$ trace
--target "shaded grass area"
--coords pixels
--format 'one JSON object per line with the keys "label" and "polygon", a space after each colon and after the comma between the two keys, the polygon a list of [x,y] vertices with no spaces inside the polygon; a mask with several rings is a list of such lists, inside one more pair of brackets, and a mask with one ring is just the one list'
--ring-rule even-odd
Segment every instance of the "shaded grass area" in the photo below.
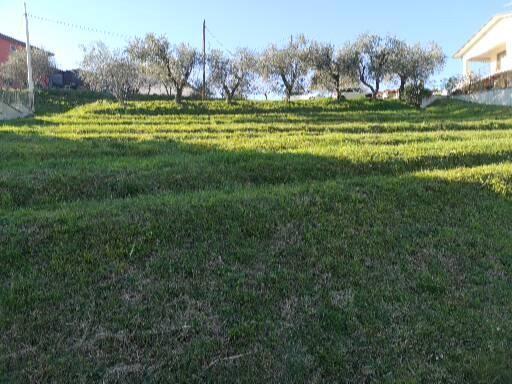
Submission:
{"label": "shaded grass area", "polygon": [[[90,139],[83,141],[74,141],[30,135],[21,140],[17,134],[0,135],[3,139],[0,148],[6,148],[1,156],[6,166],[0,173],[0,208],[16,208],[33,207],[85,200],[115,199],[172,192],[183,193],[200,190],[234,190],[243,187],[290,184],[373,175],[400,175],[428,168],[440,168],[467,167],[511,161],[512,142],[508,131],[501,135],[483,136],[476,146],[474,140],[477,135],[443,140],[443,146],[439,145],[440,139],[434,137],[424,143],[421,138],[410,139],[416,143],[373,143],[370,138],[333,138],[327,142],[313,139],[315,147],[299,148],[288,142],[289,148],[283,149],[284,153],[257,150],[255,146],[245,150],[217,149],[212,140],[208,143],[190,144],[173,140],[136,142],[132,140],[122,141],[111,139]],[[317,155],[308,152],[323,151]]]}
{"label": "shaded grass area", "polygon": [[[190,103],[185,107],[153,101],[129,103],[127,110],[103,102],[0,126],[0,265],[0,381],[11,382],[385,382],[509,383],[512,379],[510,352],[512,344],[512,144],[508,108],[483,108],[461,103],[441,103],[425,113],[396,104],[357,102],[338,105],[328,102],[287,104],[241,103],[235,105]],[[389,114],[378,132],[353,131],[353,123],[369,128],[382,113]],[[485,128],[500,123],[500,129]]]}

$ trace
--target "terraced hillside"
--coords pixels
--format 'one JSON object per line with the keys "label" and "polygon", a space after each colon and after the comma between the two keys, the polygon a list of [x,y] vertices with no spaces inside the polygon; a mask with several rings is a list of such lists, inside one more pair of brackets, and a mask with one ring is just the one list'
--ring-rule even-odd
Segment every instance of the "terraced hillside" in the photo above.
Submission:
{"label": "terraced hillside", "polygon": [[107,101],[90,103],[87,97],[44,95],[38,117],[0,125],[0,382],[198,382],[509,383],[512,376],[512,110],[446,102],[421,112],[393,102],[250,103],[190,102],[180,107],[165,101],[130,102],[125,108]]}

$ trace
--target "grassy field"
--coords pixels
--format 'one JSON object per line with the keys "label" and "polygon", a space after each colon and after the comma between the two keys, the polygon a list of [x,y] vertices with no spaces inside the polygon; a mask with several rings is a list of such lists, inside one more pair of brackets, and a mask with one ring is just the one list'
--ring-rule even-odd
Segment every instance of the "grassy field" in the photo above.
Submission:
{"label": "grassy field", "polygon": [[0,382],[180,382],[511,383],[512,375],[512,110],[446,102],[421,112],[393,102],[352,101],[339,104],[323,101],[291,104],[273,103],[188,103],[181,107],[166,101],[130,102],[126,108],[85,95],[72,98],[51,94],[39,98],[40,113],[34,118],[0,125]]}

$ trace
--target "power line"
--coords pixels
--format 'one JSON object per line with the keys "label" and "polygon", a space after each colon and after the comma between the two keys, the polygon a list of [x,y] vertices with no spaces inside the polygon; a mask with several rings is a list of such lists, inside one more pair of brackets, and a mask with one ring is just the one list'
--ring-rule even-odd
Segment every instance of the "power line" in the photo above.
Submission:
{"label": "power line", "polygon": [[[53,19],[32,14],[28,14],[28,17],[34,20],[49,23],[66,27],[82,31],[106,35],[110,36],[130,39],[132,37],[125,34],[115,32],[88,26],[84,25],[77,24],[61,20]],[[208,34],[216,43],[221,48],[232,56],[236,55],[218,38],[216,36],[210,29],[206,24],[205,29]]]}
{"label": "power line", "polygon": [[235,56],[235,54],[224,45],[211,31],[208,27],[209,26],[206,26],[206,30],[210,36],[218,45],[232,56]]}
{"label": "power line", "polygon": [[31,14],[28,14],[28,17],[35,20],[50,23],[67,27],[87,32],[91,32],[106,35],[117,37],[127,38],[131,38],[131,36],[115,32],[99,29],[82,25],[66,22],[61,20],[57,20],[39,16]]}

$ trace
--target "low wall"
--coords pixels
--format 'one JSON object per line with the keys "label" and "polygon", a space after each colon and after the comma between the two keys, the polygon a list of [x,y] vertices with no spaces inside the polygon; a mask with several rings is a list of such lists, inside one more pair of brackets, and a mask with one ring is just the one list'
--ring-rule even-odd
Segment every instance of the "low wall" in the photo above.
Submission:
{"label": "low wall", "polygon": [[7,104],[0,102],[0,120],[10,120],[20,118],[27,117],[31,115],[31,113],[28,109],[24,107],[19,105],[13,107]]}
{"label": "low wall", "polygon": [[465,95],[454,96],[454,98],[459,100],[481,104],[491,105],[506,106],[512,106],[512,87],[507,89],[499,89],[481,92]]}
{"label": "low wall", "polygon": [[28,91],[18,90],[0,90],[0,120],[8,120],[26,117],[32,115],[31,101],[29,95]]}
{"label": "low wall", "polygon": [[445,96],[439,96],[435,95],[428,98],[424,99],[423,98],[420,108],[422,109],[426,109],[437,101],[446,98]]}

